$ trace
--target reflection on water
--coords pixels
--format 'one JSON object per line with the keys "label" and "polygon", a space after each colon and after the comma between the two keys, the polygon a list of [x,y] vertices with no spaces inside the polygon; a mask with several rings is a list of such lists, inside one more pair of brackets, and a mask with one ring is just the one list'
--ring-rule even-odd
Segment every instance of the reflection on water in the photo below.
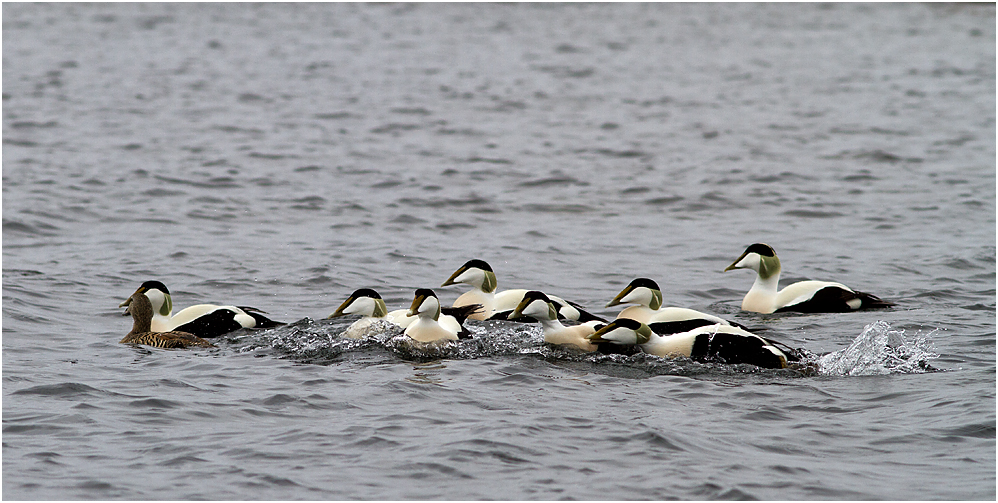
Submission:
{"label": "reflection on water", "polygon": [[413,374],[405,379],[408,381],[417,384],[427,384],[442,385],[444,380],[440,377],[440,373],[434,371],[445,369],[446,365],[441,361],[418,363],[413,364]]}

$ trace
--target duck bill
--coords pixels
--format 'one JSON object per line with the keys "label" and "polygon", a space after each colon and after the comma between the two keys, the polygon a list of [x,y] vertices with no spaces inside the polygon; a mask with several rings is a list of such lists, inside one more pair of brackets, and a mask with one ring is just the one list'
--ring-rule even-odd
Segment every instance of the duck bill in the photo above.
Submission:
{"label": "duck bill", "polygon": [[523,299],[516,307],[513,312],[508,315],[507,319],[514,320],[523,317],[523,313],[522,312],[531,301],[528,299]]}
{"label": "duck bill", "polygon": [[609,302],[605,307],[612,307],[618,305],[622,303],[622,299],[628,295],[632,290],[632,286],[628,285]]}
{"label": "duck bill", "polygon": [[[118,307],[126,307],[130,305],[132,301],[132,297],[130,296],[126,300],[121,303]],[[132,295],[139,293],[144,293],[144,289],[140,286]]]}
{"label": "duck bill", "polygon": [[345,309],[356,299],[351,296],[338,307],[333,313],[329,315],[326,319],[331,319],[347,315],[342,311]]}
{"label": "duck bill", "polygon": [[466,268],[462,266],[462,267],[457,270],[443,283],[442,283],[441,287],[444,287],[457,284],[458,283],[454,280],[466,271]]}
{"label": "duck bill", "polygon": [[743,268],[736,265],[740,262],[747,256],[748,252],[747,250],[741,254],[732,264],[725,268],[723,272],[726,272],[735,269]]}
{"label": "duck bill", "polygon": [[591,343],[595,343],[606,342],[606,340],[602,339],[601,336],[616,328],[616,323],[612,322],[606,325],[605,325],[600,328],[594,333],[587,336]]}
{"label": "duck bill", "polygon": [[420,307],[425,300],[425,296],[421,295],[417,295],[414,299],[407,313],[406,312],[407,317],[418,316]]}

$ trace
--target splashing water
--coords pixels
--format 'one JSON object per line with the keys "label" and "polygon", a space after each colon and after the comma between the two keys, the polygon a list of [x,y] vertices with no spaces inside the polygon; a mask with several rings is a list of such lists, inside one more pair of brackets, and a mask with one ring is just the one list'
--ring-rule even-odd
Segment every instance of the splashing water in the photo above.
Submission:
{"label": "splashing water", "polygon": [[[704,364],[681,358],[673,359],[644,354],[639,350],[634,354],[611,354],[585,353],[575,349],[545,344],[539,325],[468,321],[468,325],[475,335],[471,340],[418,343],[405,336],[402,329],[386,321],[370,325],[361,340],[341,337],[350,320],[312,320],[307,318],[285,326],[240,338],[244,346],[241,351],[275,351],[278,356],[304,363],[328,365],[344,359],[378,362],[389,360],[428,361],[521,355],[529,355],[566,364],[581,363],[593,365],[592,370],[609,370],[613,373],[652,375],[683,375],[704,373],[759,372],[759,368],[749,365]],[[863,331],[847,348],[823,355],[817,355],[805,349],[796,350],[801,361],[792,364],[789,370],[806,375],[855,376],[930,372],[935,370],[927,361],[938,357],[928,334],[908,339],[903,330],[892,329],[887,322],[878,321],[865,327]]]}
{"label": "splashing water", "polygon": [[858,336],[848,348],[817,357],[818,373],[822,375],[881,375],[895,373],[921,373],[935,370],[928,364],[928,360],[939,358],[930,339],[926,336],[917,336],[909,341],[905,336],[904,330],[892,330],[888,322],[878,321],[865,327],[863,333]]}

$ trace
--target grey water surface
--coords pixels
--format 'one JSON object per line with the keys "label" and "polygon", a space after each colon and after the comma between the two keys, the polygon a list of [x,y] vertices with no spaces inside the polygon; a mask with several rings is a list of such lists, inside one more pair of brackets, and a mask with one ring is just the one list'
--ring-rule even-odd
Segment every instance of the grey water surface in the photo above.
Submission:
{"label": "grey water surface", "polygon": [[[995,320],[995,4],[43,4],[5,3],[3,9],[3,494],[6,499],[995,499],[996,349]],[[338,336],[353,319],[324,320],[356,287],[376,288],[393,309],[409,306],[415,288],[430,287],[448,304],[465,289],[438,285],[470,258],[486,259],[495,269],[500,288],[536,288],[568,298],[607,318],[618,309],[602,307],[633,277],[648,276],[662,284],[666,304],[714,312],[816,355],[806,367],[774,371],[635,355],[593,355],[545,345],[537,327],[501,322],[469,322],[474,340],[420,347],[391,329],[359,341]],[[146,279],[165,282],[177,308],[204,302],[257,306],[288,326],[235,332],[219,340],[217,349],[163,350],[117,344],[132,325],[117,306]],[[839,281],[898,303],[895,309],[841,314],[767,315],[740,312],[740,300],[754,280],[751,271],[720,272],[754,241],[772,244],[783,261],[783,284],[806,278]]]}

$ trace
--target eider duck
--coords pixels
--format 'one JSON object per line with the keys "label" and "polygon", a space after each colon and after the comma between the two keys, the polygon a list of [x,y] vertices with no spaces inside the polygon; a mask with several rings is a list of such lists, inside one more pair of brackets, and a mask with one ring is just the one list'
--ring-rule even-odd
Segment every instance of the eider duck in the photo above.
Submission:
{"label": "eider duck", "polygon": [[[175,315],[172,314],[172,301],[170,293],[166,286],[158,281],[146,281],[135,292],[142,293],[150,300],[153,307],[152,330],[156,332],[164,332],[177,330],[194,334],[200,337],[211,338],[242,328],[267,328],[284,324],[268,319],[258,309],[249,307],[223,306],[208,304],[193,305],[182,310]],[[119,305],[125,308],[132,301],[131,297]]]}
{"label": "eider duck", "polygon": [[380,295],[372,289],[364,288],[355,291],[331,314],[326,319],[330,319],[348,315],[359,314],[363,317],[350,325],[343,333],[344,337],[356,339],[361,338],[372,324],[380,320],[388,321],[397,324],[394,320],[389,318],[386,304]]}
{"label": "eider duck", "polygon": [[757,272],[757,277],[753,285],[744,298],[741,306],[743,310],[767,314],[777,312],[800,312],[804,313],[845,312],[861,309],[890,307],[894,304],[867,293],[856,291],[840,283],[812,280],[796,282],[778,291],[778,285],[781,269],[780,262],[773,248],[766,244],[758,243],[749,246],[741,256],[723,271],[735,269],[751,269]]}
{"label": "eider duck", "polygon": [[527,291],[521,301],[509,316],[511,320],[528,315],[542,324],[545,342],[557,345],[572,345],[588,352],[594,351],[598,348],[586,337],[596,332],[596,327],[603,322],[593,320],[579,325],[565,326],[559,321],[555,303],[544,293],[537,291]]}
{"label": "eider duck", "polygon": [[686,357],[699,362],[715,362],[731,364],[750,364],[765,368],[787,368],[787,356],[770,341],[737,327],[722,325],[701,326],[684,332],[671,333],[667,327],[661,327],[654,323],[650,326],[633,319],[619,318],[601,328],[589,337],[592,342],[625,345],[638,345],[644,352],[662,357]]}
{"label": "eider duck", "polygon": [[[353,292],[327,319],[354,314],[362,315],[362,318],[353,323],[342,335],[349,338],[362,338],[369,326],[377,320],[384,320],[406,329],[417,318],[408,316],[409,309],[404,309],[388,312],[386,304],[378,292],[369,288],[362,288]],[[483,309],[480,305],[474,304],[455,308],[442,308],[438,322],[447,329],[456,333],[462,338],[470,337],[470,333],[463,326],[464,321],[471,315]]]}
{"label": "eider duck", "polygon": [[662,307],[663,299],[662,293],[657,283],[649,278],[635,278],[605,306],[609,307],[629,303],[637,304],[626,308],[617,315],[617,319],[626,318],[648,324],[653,323],[671,323],[674,332],[683,332],[697,327],[718,324],[745,327],[738,324],[713,315],[686,308],[674,307]]}
{"label": "eider duck", "polygon": [[[435,293],[429,289],[422,288],[415,291],[414,299],[406,316],[415,317],[415,320],[406,327],[404,333],[413,339],[420,342],[429,342],[442,339],[453,340],[471,338],[471,333],[459,323],[455,326],[447,322],[447,317],[441,317],[441,305]],[[481,309],[481,305],[475,305],[475,311]]]}
{"label": "eider duck", "polygon": [[139,344],[162,348],[185,348],[194,346],[201,347],[216,347],[206,340],[189,333],[180,331],[156,332],[152,331],[151,324],[153,317],[153,307],[149,299],[140,292],[134,292],[131,297],[126,309],[126,314],[130,314],[133,318],[133,329],[119,342],[125,344]]}
{"label": "eider duck", "polygon": [[[471,259],[454,272],[441,286],[442,287],[463,283],[470,285],[473,289],[461,295],[454,301],[453,306],[457,307],[472,304],[480,304],[484,307],[484,311],[471,317],[480,320],[509,320],[513,310],[521,301],[528,290],[524,289],[512,289],[496,293],[497,285],[497,280],[492,268],[487,262],[479,259]],[[555,303],[560,317],[585,323],[594,320],[602,322],[607,321],[584,310],[580,305],[565,300],[551,294],[548,298]]]}

